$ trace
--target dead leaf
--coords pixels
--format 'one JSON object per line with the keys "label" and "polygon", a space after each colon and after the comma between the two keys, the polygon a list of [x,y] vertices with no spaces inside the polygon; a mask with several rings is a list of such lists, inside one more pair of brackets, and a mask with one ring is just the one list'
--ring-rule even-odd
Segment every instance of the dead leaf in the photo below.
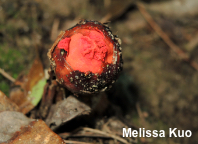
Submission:
{"label": "dead leaf", "polygon": [[9,140],[14,136],[15,132],[20,131],[20,128],[23,126],[25,126],[29,124],[32,120],[28,118],[23,114],[19,112],[7,111],[5,111],[0,113],[0,124],[1,122],[0,129],[0,143],[5,142]]}
{"label": "dead leaf", "polygon": [[9,99],[1,90],[0,92],[0,111],[18,111],[19,109],[17,105],[11,101]]}
{"label": "dead leaf", "polygon": [[34,61],[32,66],[27,76],[22,76],[18,78],[14,84],[14,86],[11,90],[10,95],[10,99],[18,105],[21,112],[22,112],[25,114],[27,113],[36,106],[39,102],[41,100],[44,88],[45,83],[46,85],[46,81],[44,78],[44,72],[41,60],[40,60],[38,56]]}
{"label": "dead leaf", "polygon": [[65,142],[47,126],[44,121],[40,120],[33,120],[28,118],[21,113],[17,112],[7,112],[9,111],[0,113],[0,123],[1,121],[0,130],[0,140],[1,144],[26,144],[62,144]]}
{"label": "dead leaf", "polygon": [[91,110],[91,108],[82,102],[80,101],[76,98],[72,96],[69,96],[68,98],[64,100],[59,102],[55,105],[52,106],[50,110],[49,114],[46,120],[46,123],[49,127],[51,124],[55,124],[56,126],[57,127],[61,125],[61,124],[66,122],[78,116],[85,114],[89,114]]}

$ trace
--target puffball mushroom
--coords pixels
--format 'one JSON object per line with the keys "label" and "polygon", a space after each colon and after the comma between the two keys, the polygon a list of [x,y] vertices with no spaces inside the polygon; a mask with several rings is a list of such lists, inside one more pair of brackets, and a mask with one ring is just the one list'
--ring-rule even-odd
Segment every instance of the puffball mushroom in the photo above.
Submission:
{"label": "puffball mushroom", "polygon": [[112,86],[112,85],[116,80],[119,74],[123,67],[123,64],[121,48],[121,41],[117,36],[112,34],[112,33],[107,25],[96,21],[81,20],[80,22],[73,27],[65,31],[62,31],[48,53],[49,58],[51,63],[51,67],[55,74],[57,80],[61,85],[65,87],[72,92],[78,94],[92,94],[104,91]]}

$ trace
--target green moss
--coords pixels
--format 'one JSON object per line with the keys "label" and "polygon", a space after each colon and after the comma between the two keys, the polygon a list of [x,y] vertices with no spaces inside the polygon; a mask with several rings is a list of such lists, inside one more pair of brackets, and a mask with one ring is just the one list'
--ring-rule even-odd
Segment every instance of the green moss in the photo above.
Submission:
{"label": "green moss", "polygon": [[7,97],[9,93],[9,89],[10,87],[8,83],[5,78],[1,75],[0,76],[0,90],[6,94]]}
{"label": "green moss", "polygon": [[[12,77],[17,78],[19,73],[24,69],[24,65],[21,64],[22,54],[17,49],[11,48],[8,46],[9,45],[4,43],[0,45],[0,68],[4,69],[7,73],[9,73]],[[0,90],[3,91],[7,96],[9,92],[10,82],[4,78],[1,74],[0,77]]]}

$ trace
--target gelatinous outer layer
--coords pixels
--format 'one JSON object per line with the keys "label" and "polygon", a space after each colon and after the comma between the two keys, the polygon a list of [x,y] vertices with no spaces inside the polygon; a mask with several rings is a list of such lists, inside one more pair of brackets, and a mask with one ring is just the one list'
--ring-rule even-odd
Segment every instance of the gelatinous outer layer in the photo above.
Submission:
{"label": "gelatinous outer layer", "polygon": [[82,20],[78,24],[71,28],[60,34],[57,39],[48,53],[48,58],[49,56],[51,62],[51,66],[56,75],[56,78],[59,83],[66,87],[71,91],[75,93],[88,93],[88,94],[100,92],[110,88],[117,78],[119,73],[122,69],[122,63],[123,65],[122,57],[121,46],[120,48],[121,41],[118,37],[112,34],[109,28],[105,25],[101,23],[96,21],[92,21]]}

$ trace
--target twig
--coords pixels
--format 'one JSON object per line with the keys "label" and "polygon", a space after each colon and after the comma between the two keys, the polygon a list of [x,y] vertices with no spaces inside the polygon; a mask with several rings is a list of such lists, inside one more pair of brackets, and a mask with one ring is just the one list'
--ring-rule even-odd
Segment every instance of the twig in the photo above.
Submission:
{"label": "twig", "polygon": [[96,138],[100,138],[111,139],[113,138],[105,135],[98,134],[94,134],[89,132],[83,132],[83,134],[78,134],[64,133],[60,133],[59,135],[60,137],[65,139],[69,138],[80,137],[85,137]]}
{"label": "twig", "polygon": [[82,127],[83,130],[88,131],[95,133],[96,133],[108,136],[119,141],[123,143],[128,144],[127,140],[126,140],[115,135],[104,132],[96,129],[93,129],[84,127],[83,129]]}
{"label": "twig", "polygon": [[195,61],[191,61],[188,54],[187,54],[182,50],[175,44],[172,41],[168,36],[160,27],[153,19],[151,16],[146,10],[143,4],[139,3],[137,3],[137,6],[139,10],[144,17],[150,25],[156,32],[164,41],[174,52],[178,54],[178,55],[181,59],[186,61],[189,62],[192,67],[198,71],[198,65]]}
{"label": "twig", "polygon": [[112,16],[113,15],[109,13],[105,15],[100,21],[102,23],[104,23],[110,20]]}
{"label": "twig", "polygon": [[51,33],[50,39],[53,41],[55,40],[58,35],[58,29],[60,21],[58,18],[56,18],[53,23]]}
{"label": "twig", "polygon": [[68,143],[72,144],[70,143],[79,144],[92,144],[94,143],[81,142],[77,141],[65,140],[63,141],[67,144]]}
{"label": "twig", "polygon": [[0,67],[0,73],[6,78],[12,82],[15,82],[15,79],[12,77],[2,69]]}
{"label": "twig", "polygon": [[[118,137],[119,136],[113,135],[114,136],[115,136],[118,138],[118,139],[117,139],[114,137],[113,138],[112,135],[112,134],[109,134],[112,132],[105,132],[98,130],[95,131],[95,129],[85,128],[79,127],[81,128],[77,128],[75,131],[75,132],[70,133],[64,132],[66,133],[60,133],[59,136],[64,139],[70,138],[74,138],[79,137],[77,138],[86,137],[93,138],[108,139],[113,139],[117,140],[120,138],[121,139],[120,137]],[[134,139],[129,139],[129,141],[133,143],[137,143],[137,139],[133,140]],[[123,138],[122,140],[123,140],[125,141],[120,141],[124,143],[128,143],[128,142],[124,140]],[[76,133],[77,131],[81,131],[80,133]],[[119,133],[118,135],[123,135]]]}

